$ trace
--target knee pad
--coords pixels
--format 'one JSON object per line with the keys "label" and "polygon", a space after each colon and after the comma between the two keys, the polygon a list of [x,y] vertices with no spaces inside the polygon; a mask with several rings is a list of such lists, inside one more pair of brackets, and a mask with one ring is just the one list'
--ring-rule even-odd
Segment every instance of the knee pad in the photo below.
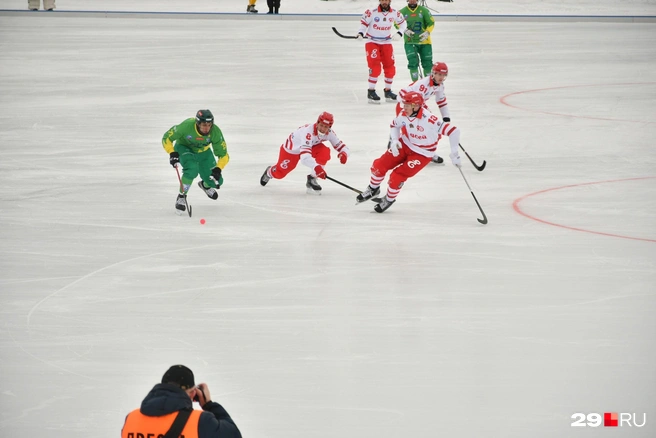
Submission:
{"label": "knee pad", "polygon": [[391,189],[396,190],[400,190],[403,186],[405,181],[405,177],[395,172],[393,172],[390,176],[388,183],[388,187]]}
{"label": "knee pad", "polygon": [[386,172],[383,171],[378,169],[374,163],[370,169],[370,170],[372,174],[378,177],[384,177]]}
{"label": "knee pad", "polygon": [[276,165],[275,165],[270,169],[271,174],[274,179],[283,179],[291,170],[287,168],[286,169]]}
{"label": "knee pad", "polygon": [[374,66],[369,68],[369,76],[371,77],[378,78],[380,75],[382,71],[382,67],[381,67],[380,63],[376,63]]}

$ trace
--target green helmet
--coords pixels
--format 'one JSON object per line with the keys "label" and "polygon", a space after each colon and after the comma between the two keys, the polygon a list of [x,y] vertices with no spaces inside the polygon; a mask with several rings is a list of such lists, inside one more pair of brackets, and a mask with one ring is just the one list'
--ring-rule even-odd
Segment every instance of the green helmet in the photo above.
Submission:
{"label": "green helmet", "polygon": [[202,122],[208,122],[213,123],[214,121],[214,117],[212,113],[209,109],[200,109],[196,114],[196,123],[198,124]]}

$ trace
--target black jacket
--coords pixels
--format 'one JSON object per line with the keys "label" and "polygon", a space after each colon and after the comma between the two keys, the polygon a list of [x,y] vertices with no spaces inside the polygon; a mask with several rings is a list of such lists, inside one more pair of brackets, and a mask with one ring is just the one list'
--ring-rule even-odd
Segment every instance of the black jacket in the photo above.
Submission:
{"label": "black jacket", "polygon": [[[163,416],[184,409],[193,409],[193,405],[191,400],[185,391],[175,385],[167,384],[157,384],[148,394],[141,404],[140,411],[143,415],[150,416]],[[198,434],[199,438],[242,438],[241,433],[225,409],[219,404],[215,402],[208,402],[203,407],[204,412],[200,415],[198,429]]]}

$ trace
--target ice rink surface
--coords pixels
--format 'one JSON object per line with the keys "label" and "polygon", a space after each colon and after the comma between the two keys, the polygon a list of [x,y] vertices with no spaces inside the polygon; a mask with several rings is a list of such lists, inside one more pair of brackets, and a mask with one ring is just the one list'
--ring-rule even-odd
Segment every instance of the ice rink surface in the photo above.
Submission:
{"label": "ice rink surface", "polygon": [[[489,219],[488,225],[477,224],[478,210],[457,168],[430,165],[406,184],[393,207],[382,215],[372,212],[373,203],[355,206],[354,193],[327,180],[321,197],[305,194],[305,166],[261,188],[258,177],[277,158],[279,145],[300,125],[314,122],[321,110],[335,113],[334,130],[353,152],[347,164],[341,166],[333,154],[327,174],[362,190],[368,185],[370,162],[384,151],[395,106],[366,103],[367,71],[362,43],[336,38],[330,27],[354,34],[358,21],[213,20],[49,18],[45,13],[34,17],[0,17],[0,241],[0,359],[2,363],[0,437],[118,437],[124,419],[173,363],[187,364],[226,408],[247,438],[536,437],[590,437],[603,433],[571,426],[573,413],[621,412],[647,415],[647,425],[602,431],[609,437],[653,437],[656,433],[656,322],[656,30],[653,23],[440,23],[434,34],[434,58],[450,65],[446,88],[453,123],[462,130],[462,146],[487,169],[478,173],[463,156],[463,170]],[[202,108],[210,108],[225,136],[231,158],[217,202],[210,200],[194,184],[189,196],[194,218],[173,214],[178,181],[159,140],[165,131]],[[397,43],[396,90],[410,82],[401,43]],[[442,140],[439,151],[448,156],[448,141]]]}

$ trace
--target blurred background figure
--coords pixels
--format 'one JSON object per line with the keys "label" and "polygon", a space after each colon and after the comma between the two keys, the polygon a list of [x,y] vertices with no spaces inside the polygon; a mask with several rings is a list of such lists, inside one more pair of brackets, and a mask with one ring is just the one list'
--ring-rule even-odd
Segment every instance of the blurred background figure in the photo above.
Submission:
{"label": "blurred background figure", "polygon": [[280,0],[267,0],[267,4],[269,9],[268,14],[278,14],[279,12],[280,4]]}
{"label": "blurred background figure", "polygon": [[247,7],[247,12],[250,13],[257,13],[259,12],[255,9],[255,5],[257,0],[249,0],[249,3]]}
{"label": "blurred background figure", "polygon": [[[53,11],[55,8],[55,0],[43,0],[43,9],[49,11]],[[39,10],[40,4],[40,0],[28,0],[28,8],[31,10]]]}

